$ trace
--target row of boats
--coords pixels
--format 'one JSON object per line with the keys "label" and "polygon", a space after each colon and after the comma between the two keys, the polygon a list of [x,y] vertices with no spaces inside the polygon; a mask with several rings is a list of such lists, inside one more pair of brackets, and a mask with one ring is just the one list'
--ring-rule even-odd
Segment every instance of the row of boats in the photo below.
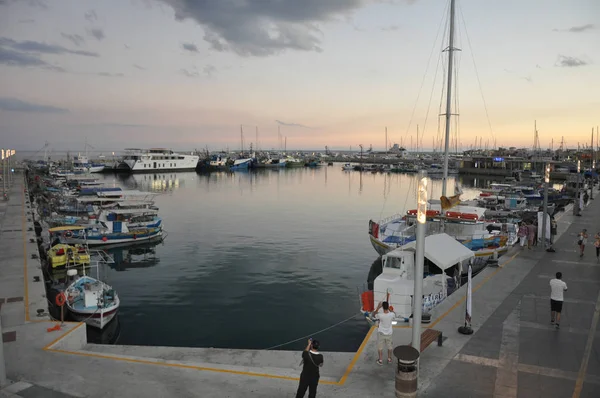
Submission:
{"label": "row of boats", "polygon": [[[56,304],[65,306],[72,319],[83,322],[98,329],[103,329],[115,318],[120,306],[119,296],[110,285],[100,279],[99,271],[102,265],[115,263],[107,249],[117,246],[126,246],[161,241],[167,236],[154,201],[156,194],[107,186],[88,176],[73,177],[53,176],[27,172],[31,203],[39,215],[40,222],[36,222],[36,232],[40,246],[41,258],[52,283],[50,296],[56,296]],[[96,268],[96,277],[90,276],[90,271]]]}

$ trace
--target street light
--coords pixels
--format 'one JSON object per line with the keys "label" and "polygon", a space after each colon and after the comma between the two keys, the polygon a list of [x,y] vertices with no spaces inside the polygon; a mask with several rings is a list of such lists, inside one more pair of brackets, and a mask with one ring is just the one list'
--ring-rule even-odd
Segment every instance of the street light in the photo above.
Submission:
{"label": "street light", "polygon": [[544,183],[544,189],[543,206],[542,211],[543,209],[542,220],[542,247],[545,248],[546,246],[546,230],[547,226],[548,208],[548,187],[550,180],[550,165],[546,164],[545,168]]}
{"label": "street light", "polygon": [[415,264],[413,302],[413,319],[412,342],[412,346],[420,352],[421,338],[421,330],[423,290],[424,256],[427,203],[427,175],[425,171],[421,170],[418,174],[417,203],[416,247]]}
{"label": "street light", "polygon": [[580,193],[579,182],[580,180],[581,162],[579,159],[577,162],[577,172],[576,191],[575,198],[573,208],[573,215],[578,216],[580,215],[580,204],[579,199]]}

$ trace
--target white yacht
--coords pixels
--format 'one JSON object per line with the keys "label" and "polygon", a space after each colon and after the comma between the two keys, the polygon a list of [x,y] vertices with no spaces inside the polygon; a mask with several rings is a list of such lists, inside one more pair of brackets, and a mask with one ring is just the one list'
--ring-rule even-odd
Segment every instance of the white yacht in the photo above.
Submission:
{"label": "white yacht", "polygon": [[164,148],[154,148],[146,150],[140,149],[125,149],[126,155],[124,156],[122,164],[126,165],[131,171],[138,172],[161,170],[194,170],[198,164],[199,156],[191,154],[180,154]]}

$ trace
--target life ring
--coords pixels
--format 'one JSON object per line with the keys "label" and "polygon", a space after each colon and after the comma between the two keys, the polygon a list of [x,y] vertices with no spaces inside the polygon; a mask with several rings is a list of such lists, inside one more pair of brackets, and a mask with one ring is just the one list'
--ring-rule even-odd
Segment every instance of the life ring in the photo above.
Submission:
{"label": "life ring", "polygon": [[55,298],[55,303],[60,307],[61,307],[65,304],[66,300],[66,296],[65,296],[64,292],[60,292]]}
{"label": "life ring", "polygon": [[64,237],[69,238],[73,236],[73,232],[69,230],[64,233]]}

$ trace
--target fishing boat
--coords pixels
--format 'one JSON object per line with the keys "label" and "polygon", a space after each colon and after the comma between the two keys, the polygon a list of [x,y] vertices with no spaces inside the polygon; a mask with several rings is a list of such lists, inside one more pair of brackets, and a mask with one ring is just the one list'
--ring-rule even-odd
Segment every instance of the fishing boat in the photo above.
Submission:
{"label": "fishing boat", "polygon": [[342,166],[342,170],[346,171],[350,171],[354,170],[354,166],[350,163],[347,163]]}
{"label": "fishing boat", "polygon": [[251,158],[246,158],[242,159],[236,159],[233,164],[230,168],[231,171],[241,171],[248,170],[252,167],[253,159]]}
{"label": "fishing boat", "polygon": [[[452,83],[454,63],[453,59],[456,49],[454,45],[454,30],[455,0],[451,0],[450,11],[449,37],[448,47],[443,51],[448,52],[445,124],[445,149],[441,171],[442,181],[442,194],[439,201],[430,199],[427,213],[426,234],[429,235],[444,232],[451,236],[473,251],[476,257],[485,259],[505,253],[508,249],[507,236],[491,234],[486,230],[487,223],[484,216],[486,209],[481,207],[461,205],[460,200],[460,189],[455,189],[455,196],[447,197],[447,183],[449,172],[449,150],[451,122],[451,116],[457,113],[452,107]],[[417,210],[408,210],[406,214],[398,214],[387,219],[376,222],[370,219],[368,233],[371,244],[378,254],[383,255],[414,240]],[[439,173],[440,167],[432,165],[429,170]]]}
{"label": "fishing boat", "polygon": [[450,292],[455,290],[460,284],[461,273],[468,268],[468,264],[474,257],[474,253],[448,234],[443,233],[426,236],[424,247],[424,275],[414,275],[416,256],[416,241],[410,242],[382,256],[383,269],[381,274],[374,279],[373,290],[367,290],[361,294],[362,311],[371,325],[375,320],[370,317],[375,304],[387,300],[396,315],[396,320],[407,322],[412,314],[412,297],[414,293],[414,279],[418,277],[423,278],[423,312],[427,314],[447,297]]}
{"label": "fishing boat", "polygon": [[[102,329],[116,316],[120,305],[120,300],[117,294],[111,286],[95,278],[85,275],[77,278],[65,289],[66,301],[65,303],[72,316],[76,321],[83,322],[91,326]],[[77,271],[73,269],[68,271]]]}
{"label": "fishing boat", "polygon": [[48,264],[52,269],[56,268],[65,267],[69,264],[75,266],[84,266],[90,264],[90,255],[85,246],[77,244],[75,245],[69,245],[60,243],[51,247],[47,252]]}
{"label": "fishing boat", "polygon": [[74,170],[81,171],[89,173],[99,173],[103,171],[106,165],[90,162],[87,157],[79,154],[73,158],[73,166]]}
{"label": "fishing boat", "polygon": [[83,244],[87,242],[88,245],[107,245],[142,242],[157,239],[162,239],[163,235],[162,226],[130,229],[128,227],[127,222],[115,221],[106,221],[96,225],[84,226],[61,226],[48,229],[51,238],[57,234],[62,236],[65,242],[69,244]]}

